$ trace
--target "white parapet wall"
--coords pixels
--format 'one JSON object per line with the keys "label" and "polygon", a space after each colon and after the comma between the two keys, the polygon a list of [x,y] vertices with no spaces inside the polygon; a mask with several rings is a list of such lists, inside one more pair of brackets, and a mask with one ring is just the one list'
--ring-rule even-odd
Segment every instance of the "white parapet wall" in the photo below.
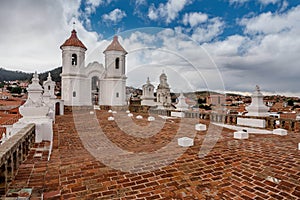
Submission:
{"label": "white parapet wall", "polygon": [[242,118],[238,117],[237,120],[237,125],[244,126],[253,127],[262,128],[266,128],[266,121],[264,119],[260,119],[246,118]]}
{"label": "white parapet wall", "polygon": [[42,142],[43,140],[50,141],[52,145],[53,137],[53,126],[52,121],[47,121],[49,122],[35,123],[36,127],[36,142]]}
{"label": "white parapet wall", "polygon": [[185,113],[183,112],[173,112],[172,110],[171,115],[171,117],[175,117],[184,118],[185,117]]}

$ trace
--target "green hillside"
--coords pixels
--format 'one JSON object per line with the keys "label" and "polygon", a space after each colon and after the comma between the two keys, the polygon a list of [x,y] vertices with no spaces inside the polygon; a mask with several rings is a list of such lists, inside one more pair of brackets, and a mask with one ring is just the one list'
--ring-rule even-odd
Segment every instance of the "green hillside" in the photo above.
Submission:
{"label": "green hillside", "polygon": [[[7,70],[3,68],[0,68],[0,82],[7,81],[11,81],[18,80],[22,81],[27,80],[31,80],[33,74],[31,73],[27,73],[19,71],[15,71]],[[61,66],[50,71],[52,78],[53,81],[57,82],[61,82],[61,78],[60,75],[62,71],[62,70]],[[40,72],[39,77],[41,82],[46,80],[48,75],[49,70],[45,72],[41,73]]]}

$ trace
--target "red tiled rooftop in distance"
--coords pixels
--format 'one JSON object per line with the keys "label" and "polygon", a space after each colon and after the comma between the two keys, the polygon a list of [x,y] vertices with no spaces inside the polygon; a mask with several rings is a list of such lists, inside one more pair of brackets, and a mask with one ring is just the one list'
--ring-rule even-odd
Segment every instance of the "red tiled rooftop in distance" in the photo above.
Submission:
{"label": "red tiled rooftop in distance", "polygon": [[19,106],[23,104],[24,102],[24,100],[20,98],[9,98],[11,99],[4,100],[0,99],[0,106]]}
{"label": "red tiled rooftop in distance", "polygon": [[282,102],[276,102],[270,109],[271,112],[282,112],[287,111],[285,112],[290,112],[292,108],[292,106],[284,106],[284,103]]}
{"label": "red tiled rooftop in distance", "polygon": [[18,114],[7,114],[0,112],[0,125],[11,125],[17,122],[20,117],[20,115]]}
{"label": "red tiled rooftop in distance", "polygon": [[87,50],[87,49],[83,43],[79,40],[77,36],[77,32],[74,30],[72,30],[70,38],[65,41],[60,47],[62,50],[62,47],[67,46],[71,46],[80,47],[86,50]]}
{"label": "red tiled rooftop in distance", "polygon": [[[292,132],[285,136],[250,134],[249,140],[234,140],[232,131],[226,129],[222,130],[216,126],[209,124],[213,132],[222,131],[217,143],[205,158],[199,158],[199,151],[204,141],[207,132],[197,132],[193,147],[188,148],[186,152],[171,164],[152,171],[136,173],[123,172],[106,166],[92,156],[85,148],[76,130],[72,115],[68,113],[64,116],[58,116],[54,128],[54,136],[53,151],[49,162],[30,158],[22,164],[18,173],[10,188],[33,187],[33,196],[44,194],[44,199],[167,199],[289,199],[300,199],[300,156],[297,146],[300,141],[300,134]],[[167,120],[161,132],[149,139],[142,140],[131,136],[122,131],[112,122],[106,121],[109,114],[105,111],[96,111],[100,124],[107,136],[118,146],[133,152],[146,152],[154,150],[171,141],[178,128],[180,120]],[[282,180],[278,185],[265,179],[269,176]],[[135,121],[143,127],[148,123],[145,118],[141,121]],[[89,119],[92,115],[87,111],[81,118]],[[126,164],[127,160],[125,159],[118,162]],[[90,121],[86,119],[86,125],[89,126]],[[151,145],[152,149],[143,147]],[[200,123],[208,123],[206,120]]]}

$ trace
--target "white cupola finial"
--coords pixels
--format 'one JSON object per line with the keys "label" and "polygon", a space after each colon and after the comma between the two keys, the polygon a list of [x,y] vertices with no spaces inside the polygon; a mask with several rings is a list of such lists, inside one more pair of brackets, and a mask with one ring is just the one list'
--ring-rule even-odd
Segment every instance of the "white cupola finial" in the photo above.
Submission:
{"label": "white cupola finial", "polygon": [[48,81],[52,81],[51,73],[49,71],[47,79]]}
{"label": "white cupola finial", "polygon": [[256,85],[256,91],[259,92],[260,92],[260,88],[259,85]]}

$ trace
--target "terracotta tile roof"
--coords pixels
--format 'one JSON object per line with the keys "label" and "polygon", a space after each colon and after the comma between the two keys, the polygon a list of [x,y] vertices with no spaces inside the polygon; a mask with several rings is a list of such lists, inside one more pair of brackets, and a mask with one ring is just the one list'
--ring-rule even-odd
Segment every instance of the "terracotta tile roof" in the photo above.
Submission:
{"label": "terracotta tile roof", "polygon": [[16,107],[8,111],[9,113],[14,114],[19,114],[19,107]]}
{"label": "terracotta tile roof", "polygon": [[291,106],[287,106],[285,107],[283,102],[276,102],[270,109],[271,112],[277,112],[282,111],[280,112],[287,111],[291,111],[292,106],[291,108]]}
{"label": "terracotta tile roof", "polygon": [[60,47],[62,50],[62,47],[67,46],[71,46],[80,47],[86,50],[87,50],[87,49],[83,43],[79,40],[76,33],[78,33],[73,29],[71,33],[71,34],[70,38],[65,41]]}
{"label": "terracotta tile roof", "polygon": [[22,105],[24,101],[22,99],[18,98],[11,98],[8,100],[4,100],[0,99],[0,105],[3,106],[17,106],[15,107]]}
{"label": "terracotta tile roof", "polygon": [[11,125],[17,122],[21,117],[21,115],[17,114],[10,114],[0,113],[0,125]]}
{"label": "terracotta tile roof", "polygon": [[6,133],[6,127],[0,127],[0,138],[2,138],[2,134],[5,133]]}
{"label": "terracotta tile roof", "polygon": [[118,36],[114,36],[112,43],[106,48],[104,52],[109,51],[121,51],[125,53],[126,55],[127,53],[127,52],[121,45],[118,40]]}

